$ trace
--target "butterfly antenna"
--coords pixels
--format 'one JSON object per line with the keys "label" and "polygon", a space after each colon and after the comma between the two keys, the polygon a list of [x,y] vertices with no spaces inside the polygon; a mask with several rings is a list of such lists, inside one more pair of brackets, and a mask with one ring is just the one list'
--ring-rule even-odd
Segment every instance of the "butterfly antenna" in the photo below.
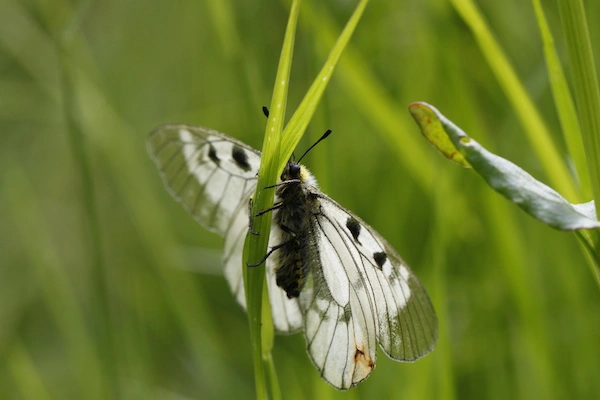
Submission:
{"label": "butterfly antenna", "polygon": [[[322,136],[319,140],[318,140],[307,150],[305,152],[298,160],[297,162],[300,162],[309,151],[313,148],[320,142],[326,138],[330,135],[332,131],[329,128]],[[266,106],[262,106],[262,110],[264,115],[268,118],[269,116],[269,110]],[[295,158],[293,154],[292,155],[292,159]]]}
{"label": "butterfly antenna", "polygon": [[307,154],[311,149],[312,149],[319,143],[330,135],[332,131],[329,128],[322,136],[319,140],[318,140],[307,150],[305,152],[298,160],[297,162],[299,163]]}

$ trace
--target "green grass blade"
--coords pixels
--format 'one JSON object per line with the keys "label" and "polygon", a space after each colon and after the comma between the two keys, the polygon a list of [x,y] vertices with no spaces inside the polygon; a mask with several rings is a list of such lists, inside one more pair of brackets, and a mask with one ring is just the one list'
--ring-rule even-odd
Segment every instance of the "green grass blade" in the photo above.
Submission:
{"label": "green grass blade", "polygon": [[580,196],[574,184],[564,160],[553,141],[546,125],[533,102],[517,76],[507,57],[496,40],[480,12],[471,0],[452,0],[452,4],[472,31],[482,52],[517,114],[524,128],[525,133],[537,157],[542,165],[554,187],[572,202],[580,201]]}
{"label": "green grass blade", "polygon": [[297,109],[286,126],[282,136],[281,151],[281,157],[279,161],[279,170],[282,170],[285,164],[291,156],[296,146],[304,133],[329,82],[342,53],[349,41],[361,17],[369,0],[361,0],[355,9],[353,13],[329,54],[325,63]]}
{"label": "green grass blade", "polygon": [[583,138],[594,198],[596,199],[596,212],[600,216],[600,93],[587,21],[584,6],[582,0],[559,0],[559,6],[563,28],[567,44],[574,88],[574,95],[577,105]]}
{"label": "green grass blade", "polygon": [[263,287],[262,312],[262,329],[261,333],[262,345],[262,358],[263,364],[266,368],[267,379],[269,386],[270,400],[279,400],[282,398],[280,386],[272,354],[275,333],[272,318],[269,300],[268,291],[265,284]]}
{"label": "green grass blade", "polygon": [[[436,189],[433,185],[431,177],[434,172],[432,164],[425,162],[429,149],[420,145],[420,139],[414,135],[401,133],[410,131],[413,127],[410,117],[404,112],[405,106],[395,101],[374,73],[368,61],[357,50],[353,45],[349,44],[345,51],[344,61],[339,67],[340,86],[347,96],[355,103],[357,111],[375,128],[373,134],[381,134],[398,155],[397,162],[404,163],[414,177],[415,183],[428,193],[433,193]],[[318,39],[316,45],[321,51],[334,42],[336,36],[334,18],[323,10],[319,10],[313,5],[306,4],[304,18],[309,28],[315,31]]]}
{"label": "green grass blade", "polygon": [[555,48],[553,36],[545,16],[543,8],[539,0],[533,0],[533,4],[535,11],[544,47],[544,52],[553,96],[561,126],[564,139],[570,156],[575,166],[579,180],[579,185],[584,199],[588,200],[591,196],[590,176],[587,167],[585,154],[580,127],[575,107],[567,81]]}
{"label": "green grass blade", "polygon": [[[287,96],[297,22],[300,6],[300,0],[295,0],[290,12],[274,86],[272,98],[262,151],[261,164],[259,170],[257,187],[253,200],[251,214],[256,215],[259,211],[270,209],[274,203],[273,189],[263,189],[268,186],[272,186],[276,181],[279,172],[280,148],[280,138],[285,115]],[[270,353],[263,354],[263,346],[269,350],[272,345],[273,337],[272,333],[273,329],[268,302],[263,305],[263,298],[269,298],[264,294],[266,290],[265,279],[265,267],[263,262],[260,266],[252,268],[239,266],[244,269],[247,309],[254,362],[256,395],[258,399],[267,399],[267,393],[264,366],[264,359],[270,359]],[[251,264],[256,264],[263,258],[267,251],[272,218],[270,212],[260,217],[251,218],[252,229],[258,232],[258,235],[248,234],[246,242],[247,257],[241,258]],[[269,368],[270,380],[273,387],[278,387],[275,368]],[[267,331],[265,337],[270,339],[270,343],[263,343],[263,330]],[[267,316],[264,322],[262,316]]]}

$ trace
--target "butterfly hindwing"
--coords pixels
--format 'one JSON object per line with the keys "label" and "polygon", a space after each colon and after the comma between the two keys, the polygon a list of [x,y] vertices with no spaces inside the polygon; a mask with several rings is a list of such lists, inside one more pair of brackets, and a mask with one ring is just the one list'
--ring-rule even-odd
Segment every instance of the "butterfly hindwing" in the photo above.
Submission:
{"label": "butterfly hindwing", "polygon": [[377,341],[387,355],[396,360],[412,361],[426,354],[433,348],[437,335],[437,322],[433,308],[426,293],[416,278],[394,249],[375,231],[356,216],[320,192],[320,211],[315,217],[315,234],[319,250],[319,257],[311,268],[311,281],[300,296],[302,310],[305,316],[305,330],[308,352],[324,379],[340,389],[346,389],[365,379],[374,367],[376,358],[376,347]]}
{"label": "butterfly hindwing", "polygon": [[[428,353],[434,347],[437,336],[437,319],[431,302],[420,282],[400,256],[382,236],[358,217],[328,197],[324,197],[323,204],[324,213],[329,221],[337,223],[338,228],[343,235],[347,248],[354,246],[361,256],[361,263],[357,264],[361,281],[350,283],[358,290],[363,284],[372,295],[378,323],[378,342],[387,355],[396,360],[403,361],[413,361]],[[356,225],[361,227],[356,230]]]}
{"label": "butterfly hindwing", "polygon": [[[276,276],[276,272],[280,266],[280,259],[276,252],[266,260],[266,269],[267,283],[274,325],[277,332],[287,334],[299,331],[303,325],[303,317],[301,312],[298,298],[289,298],[284,290],[277,285]],[[271,248],[281,243],[280,229],[273,223],[269,241],[269,247]]]}
{"label": "butterfly hindwing", "polygon": [[233,213],[230,223],[225,232],[224,249],[222,258],[224,274],[229,284],[231,290],[236,300],[246,309],[245,289],[243,278],[242,260],[244,244],[248,228],[248,206],[242,201]]}

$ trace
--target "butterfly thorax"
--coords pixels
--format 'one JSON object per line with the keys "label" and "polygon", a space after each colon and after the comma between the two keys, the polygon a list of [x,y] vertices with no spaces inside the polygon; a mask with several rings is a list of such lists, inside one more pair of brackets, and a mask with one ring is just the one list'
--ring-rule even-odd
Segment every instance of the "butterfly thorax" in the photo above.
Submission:
{"label": "butterfly thorax", "polygon": [[310,266],[317,254],[315,245],[314,228],[314,215],[319,212],[319,204],[318,197],[314,194],[316,189],[316,182],[312,176],[305,167],[291,160],[285,167],[276,191],[277,200],[280,204],[274,216],[275,222],[280,229],[281,242],[279,252],[279,266],[276,272],[276,279],[278,286],[285,290],[289,298],[298,297],[306,282],[307,275],[310,271]]}

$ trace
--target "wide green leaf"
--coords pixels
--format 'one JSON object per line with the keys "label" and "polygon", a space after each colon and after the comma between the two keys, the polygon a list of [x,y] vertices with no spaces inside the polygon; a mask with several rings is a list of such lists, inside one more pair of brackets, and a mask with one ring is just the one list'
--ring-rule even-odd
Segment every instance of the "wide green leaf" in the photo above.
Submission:
{"label": "wide green leaf", "polygon": [[[408,108],[426,138],[448,158],[454,161],[461,160],[456,154],[460,154],[469,165],[495,190],[500,193],[539,220],[556,229],[565,230],[591,229],[600,227],[600,223],[597,219],[593,201],[585,204],[571,204],[566,199],[553,189],[536,179],[524,170],[513,163],[487,150],[439,112],[436,108],[425,103],[414,103]],[[451,142],[455,149],[449,148]],[[462,166],[466,163],[458,161]]]}

